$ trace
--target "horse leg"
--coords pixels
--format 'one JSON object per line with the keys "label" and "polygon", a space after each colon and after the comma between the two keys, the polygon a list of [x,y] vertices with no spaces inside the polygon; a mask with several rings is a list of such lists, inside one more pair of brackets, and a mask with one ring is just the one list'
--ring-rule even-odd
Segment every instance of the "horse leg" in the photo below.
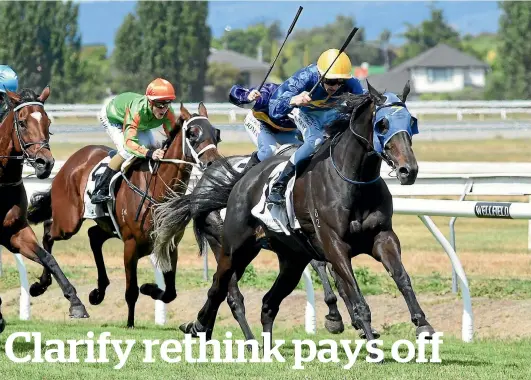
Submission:
{"label": "horse leg", "polygon": [[136,247],[136,243],[134,239],[129,239],[124,242],[124,263],[126,278],[126,286],[125,297],[128,307],[128,313],[127,328],[134,328],[135,311],[135,307],[139,294],[139,290],[137,276],[137,268],[138,260]]}
{"label": "horse leg", "polygon": [[66,299],[70,301],[70,317],[77,318],[88,318],[89,316],[83,304],[77,295],[76,290],[72,284],[68,280],[64,274],[53,256],[45,250],[39,246],[35,235],[33,231],[29,226],[25,226],[13,235],[10,240],[10,250],[15,253],[19,252],[27,258],[44,266],[48,271],[52,273],[63,292]]}
{"label": "horse leg", "polygon": [[5,327],[6,324],[4,319],[3,318],[1,310],[2,301],[0,297],[0,333],[2,333],[4,331]]}
{"label": "horse leg", "polygon": [[[342,281],[337,275],[334,271],[330,266],[328,269],[333,278],[339,294],[343,300],[348,311],[351,319],[351,324],[357,331],[361,339],[367,339],[363,331],[360,317],[356,312],[350,300],[345,291]],[[380,336],[379,332],[372,327],[372,332],[375,339],[378,339]]]}
{"label": "horse leg", "polygon": [[[30,295],[33,297],[37,297],[45,293],[48,288],[52,283],[52,278],[50,272],[43,266],[43,271],[40,278],[38,282],[33,283],[30,288]],[[50,238],[50,234],[51,228],[53,222],[50,220],[48,220],[43,223],[43,239],[42,241],[44,250],[52,254],[52,250],[54,241]]]}
{"label": "horse leg", "polygon": [[[230,280],[227,298],[227,302],[231,310],[233,316],[238,323],[244,335],[246,340],[254,340],[255,338],[250,328],[247,320],[245,314],[244,296],[240,291],[238,285],[239,280],[243,275],[245,267],[243,270],[233,274]],[[210,247],[214,254],[218,263],[221,252],[221,238],[223,222],[218,212],[211,212],[202,224],[202,232],[205,236],[208,242]],[[256,246],[255,253],[249,253],[249,263],[253,260],[260,251],[260,247]]]}
{"label": "horse leg", "polygon": [[270,333],[269,339],[272,343],[272,331],[274,321],[278,313],[281,302],[295,289],[301,278],[304,270],[311,260],[305,256],[299,255],[289,250],[284,250],[281,252],[277,252],[279,259],[279,273],[272,287],[262,299],[261,320],[264,333]]}
{"label": "horse leg", "polygon": [[[170,258],[171,266],[172,270],[164,273],[163,272],[163,276],[165,284],[165,290],[160,289],[156,283],[149,283],[143,284],[140,288],[140,293],[149,296],[155,300],[159,300],[165,303],[168,303],[176,299],[177,294],[175,284],[177,261],[178,255],[178,251],[177,246],[172,252]],[[180,241],[180,237],[179,239],[176,241]]]}
{"label": "horse leg", "polygon": [[334,334],[338,334],[344,332],[344,326],[341,315],[339,312],[337,305],[337,298],[334,293],[330,284],[328,276],[326,272],[326,262],[314,260],[311,260],[310,264],[313,268],[318,274],[321,281],[323,285],[325,302],[329,309],[329,313],[330,314],[326,315],[325,327],[330,333]]}
{"label": "horse leg", "polygon": [[418,302],[412,287],[410,279],[401,261],[401,252],[399,240],[393,230],[381,232],[376,236],[372,252],[372,256],[377,260],[381,262],[396,284],[398,288],[402,293],[411,314],[411,320],[416,327],[417,338],[422,333],[428,333],[428,340],[435,332],[431,325],[427,321],[425,315]]}
{"label": "horse leg", "polygon": [[110,282],[107,274],[103,256],[102,249],[104,242],[113,237],[96,224],[88,229],[88,233],[90,245],[96,263],[98,274],[98,287],[90,292],[89,297],[89,302],[93,305],[99,305],[104,300],[106,289],[109,286]]}

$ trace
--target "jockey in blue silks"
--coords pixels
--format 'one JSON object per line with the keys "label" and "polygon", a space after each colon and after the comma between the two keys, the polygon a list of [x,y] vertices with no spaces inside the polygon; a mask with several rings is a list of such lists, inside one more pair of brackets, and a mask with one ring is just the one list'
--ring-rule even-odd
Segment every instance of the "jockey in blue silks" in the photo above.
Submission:
{"label": "jockey in blue silks", "polygon": [[244,121],[245,126],[252,131],[258,131],[258,151],[253,153],[244,170],[245,171],[260,162],[274,155],[276,151],[276,144],[292,144],[301,145],[301,141],[297,137],[299,133],[296,126],[292,120],[285,116],[285,117],[274,119],[269,116],[269,111],[268,107],[271,94],[278,88],[277,84],[269,83],[265,83],[259,91],[254,88],[248,89],[238,85],[234,85],[230,90],[229,101],[236,106],[250,110]]}
{"label": "jockey in blue silks", "polygon": [[[282,118],[290,113],[294,115],[296,124],[303,134],[304,142],[290,158],[285,168],[271,188],[267,201],[279,205],[283,203],[287,184],[295,173],[297,164],[311,156],[324,140],[324,127],[336,119],[339,111],[326,106],[336,100],[335,97],[345,93],[361,94],[365,92],[358,79],[352,77],[352,66],[349,57],[343,52],[338,58],[339,50],[335,49],[330,49],[321,54],[316,64],[311,64],[297,72],[283,83],[271,97],[269,104],[269,114],[274,118]],[[337,59],[332,66],[321,83],[315,90],[310,99],[309,92],[328,68],[337,56]],[[293,109],[298,106],[298,110]]]}
{"label": "jockey in blue silks", "polygon": [[4,65],[0,65],[0,122],[2,121],[8,110],[7,101],[7,96],[4,89],[14,92],[18,92],[18,77],[14,70],[10,66]]}

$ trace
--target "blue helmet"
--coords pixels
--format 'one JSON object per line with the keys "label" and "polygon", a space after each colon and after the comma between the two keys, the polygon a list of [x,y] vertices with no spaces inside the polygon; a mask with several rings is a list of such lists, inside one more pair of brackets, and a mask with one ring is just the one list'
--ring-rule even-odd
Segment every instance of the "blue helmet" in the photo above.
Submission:
{"label": "blue helmet", "polygon": [[10,66],[6,65],[0,65],[0,92],[5,92],[4,86],[7,90],[15,92],[18,90],[18,77],[14,70]]}

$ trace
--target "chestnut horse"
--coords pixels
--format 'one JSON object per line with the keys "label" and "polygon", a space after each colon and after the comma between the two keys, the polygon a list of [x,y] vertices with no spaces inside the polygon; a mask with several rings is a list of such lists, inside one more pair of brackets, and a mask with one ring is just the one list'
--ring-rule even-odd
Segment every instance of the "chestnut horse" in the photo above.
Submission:
{"label": "chestnut horse", "polygon": [[[137,279],[137,264],[139,259],[152,253],[152,241],[150,236],[151,216],[151,205],[161,201],[169,191],[175,194],[185,194],[193,166],[204,167],[220,157],[216,147],[219,140],[219,131],[210,124],[205,106],[201,102],[197,114],[191,115],[181,103],[181,115],[177,120],[172,133],[164,144],[167,148],[164,159],[154,164],[155,168],[160,164],[160,169],[154,169],[150,174],[151,161],[139,160],[116,181],[114,209],[112,201],[102,206],[114,213],[119,232],[108,215],[94,218],[96,225],[89,228],[88,233],[98,272],[98,287],[90,293],[89,301],[93,305],[98,305],[104,300],[106,288],[110,283],[106,272],[102,251],[103,243],[113,237],[120,237],[124,243],[124,262],[126,278],[125,298],[128,305],[128,314],[127,327],[134,327],[134,308],[140,292],[153,298],[168,303],[176,299],[175,278],[177,255],[177,247],[173,247],[171,254],[171,270],[164,274],[165,290],[161,290],[156,284],[145,284],[139,289]],[[43,244],[50,252],[55,241],[67,240],[79,231],[84,221],[84,195],[90,173],[111,151],[109,147],[89,145],[79,150],[70,157],[55,177],[50,190],[35,194],[31,201],[34,211],[28,216],[31,223],[44,222]],[[51,281],[48,271],[44,271],[39,282],[32,285],[44,294]],[[136,219],[137,209],[141,207],[140,217]]]}
{"label": "chestnut horse", "polygon": [[[76,318],[84,318],[88,317],[85,307],[77,296],[76,290],[67,279],[55,260],[47,251],[40,246],[34,232],[28,224],[27,219],[28,200],[22,178],[23,163],[27,162],[34,168],[37,178],[42,179],[48,178],[54,166],[54,161],[49,144],[49,132],[50,120],[44,109],[44,103],[50,94],[50,90],[47,86],[39,96],[29,89],[24,89],[19,93],[6,91],[9,110],[4,120],[0,122],[0,197],[2,201],[0,205],[0,244],[13,253],[19,253],[27,258],[40,264],[49,272],[53,274],[70,303],[70,316]],[[0,333],[5,329],[5,322],[0,311]],[[35,296],[31,290],[30,295]]]}

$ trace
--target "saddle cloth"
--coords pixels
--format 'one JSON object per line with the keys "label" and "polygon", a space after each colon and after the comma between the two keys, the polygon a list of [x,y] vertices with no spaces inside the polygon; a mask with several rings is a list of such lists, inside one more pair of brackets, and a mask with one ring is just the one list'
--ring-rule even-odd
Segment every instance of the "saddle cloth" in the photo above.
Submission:
{"label": "saddle cloth", "polygon": [[105,171],[109,162],[116,152],[117,151],[111,151],[107,156],[102,159],[99,163],[94,166],[89,175],[84,192],[84,210],[83,219],[92,219],[92,220],[104,217],[110,217],[113,223],[115,231],[114,232],[121,238],[118,225],[116,221],[115,208],[115,198],[114,189],[116,182],[121,176],[130,166],[137,157],[133,157],[125,161],[122,166],[121,171],[115,174],[112,178],[110,182],[109,194],[111,195],[111,200],[106,204],[93,204],[91,201],[91,197],[94,190],[96,181]]}

